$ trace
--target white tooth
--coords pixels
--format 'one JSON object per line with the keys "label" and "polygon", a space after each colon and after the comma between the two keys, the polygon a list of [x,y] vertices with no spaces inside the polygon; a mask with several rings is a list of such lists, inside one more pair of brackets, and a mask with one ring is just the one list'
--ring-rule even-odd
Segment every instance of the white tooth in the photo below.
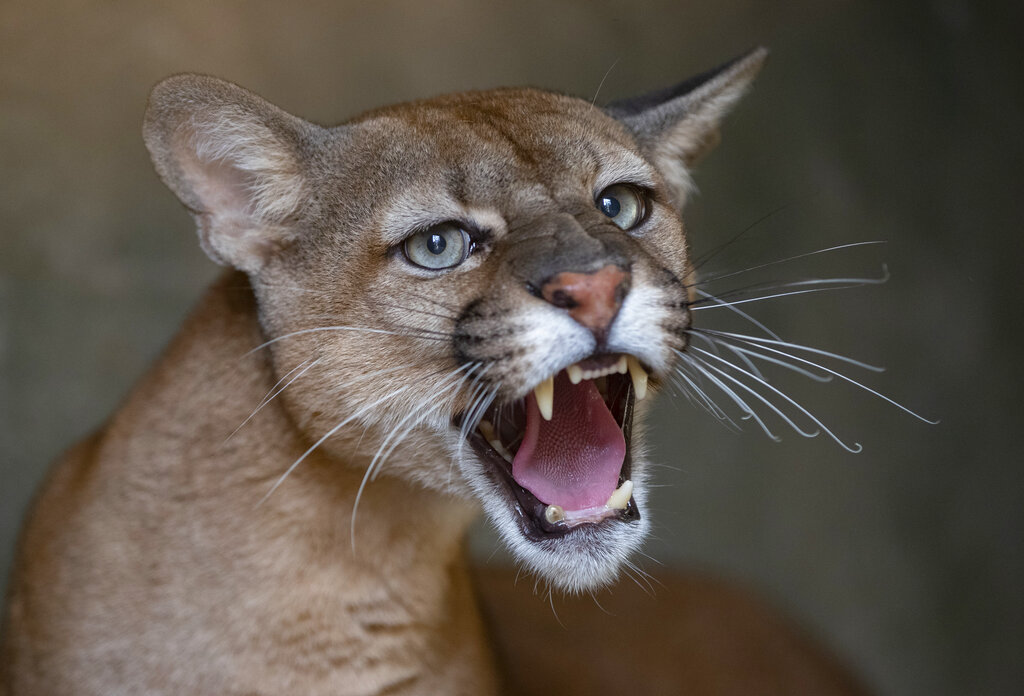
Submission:
{"label": "white tooth", "polygon": [[608,509],[625,509],[632,495],[633,487],[631,480],[625,480],[621,486],[612,493],[605,505]]}
{"label": "white tooth", "polygon": [[566,368],[566,371],[571,383],[575,385],[580,383],[583,378],[583,372],[581,367],[577,364],[572,364]]}
{"label": "white tooth", "polygon": [[537,402],[538,408],[543,418],[548,421],[552,420],[553,410],[553,399],[554,379],[553,376],[548,378],[536,386],[534,390],[534,394]]}
{"label": "white tooth", "polygon": [[625,374],[628,368],[627,363],[627,356],[622,355],[619,360],[615,367],[615,368],[619,374]]}
{"label": "white tooth", "polygon": [[550,523],[556,523],[565,519],[565,513],[563,507],[556,505],[548,505],[545,510],[545,519]]}
{"label": "white tooth", "polygon": [[645,397],[647,390],[648,375],[635,357],[629,355],[628,360],[628,368],[633,384],[635,397],[638,401]]}
{"label": "white tooth", "polygon": [[495,439],[496,440],[490,440],[488,441],[491,447],[508,462],[512,463],[512,458],[511,454],[507,451],[500,441]]}
{"label": "white tooth", "polygon": [[488,421],[482,419],[478,424],[478,430],[484,438],[497,453],[511,464],[513,457],[503,445],[494,429],[492,424]]}

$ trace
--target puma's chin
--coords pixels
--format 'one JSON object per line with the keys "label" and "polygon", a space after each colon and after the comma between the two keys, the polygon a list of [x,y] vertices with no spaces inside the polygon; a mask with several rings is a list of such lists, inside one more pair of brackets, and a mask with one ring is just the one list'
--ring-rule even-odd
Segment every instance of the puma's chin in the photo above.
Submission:
{"label": "puma's chin", "polygon": [[634,406],[647,392],[647,372],[636,358],[621,354],[599,354],[575,363],[539,383],[523,398],[489,406],[483,413],[471,411],[456,418],[456,423],[479,423],[466,437],[482,464],[486,485],[478,487],[486,511],[518,559],[555,587],[568,591],[587,590],[613,581],[629,555],[640,546],[648,527],[640,512],[644,492],[634,460],[633,433]]}

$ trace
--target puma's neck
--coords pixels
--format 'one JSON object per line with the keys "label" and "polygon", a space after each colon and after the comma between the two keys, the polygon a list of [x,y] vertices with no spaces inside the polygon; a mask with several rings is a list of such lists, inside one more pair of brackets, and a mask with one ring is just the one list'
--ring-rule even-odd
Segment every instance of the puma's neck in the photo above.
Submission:
{"label": "puma's neck", "polygon": [[[139,386],[99,440],[93,462],[69,460],[56,474],[56,488],[39,502],[41,516],[68,504],[81,505],[81,485],[115,486],[120,490],[86,513],[90,532],[118,537],[123,544],[105,562],[105,573],[91,589],[100,597],[118,596],[117,585],[146,588],[143,593],[121,600],[134,605],[119,615],[134,617],[119,631],[167,665],[145,665],[138,678],[187,665],[198,671],[187,678],[200,691],[217,685],[202,674],[219,653],[232,660],[233,689],[250,683],[255,691],[318,693],[334,689],[350,675],[370,694],[386,688],[428,693],[435,680],[446,693],[453,684],[465,685],[468,693],[487,693],[493,686],[491,667],[464,561],[463,535],[475,512],[465,504],[382,475],[362,492],[352,534],[353,511],[363,471],[315,453],[307,458],[270,497],[260,503],[276,479],[310,447],[275,400],[229,439],[276,382],[261,352],[246,354],[264,341],[246,276],[229,272],[212,287],[150,375]],[[199,617],[167,627],[159,618],[169,613]],[[160,644],[183,644],[196,655],[168,654]],[[145,690],[159,690],[159,683],[140,681]]]}

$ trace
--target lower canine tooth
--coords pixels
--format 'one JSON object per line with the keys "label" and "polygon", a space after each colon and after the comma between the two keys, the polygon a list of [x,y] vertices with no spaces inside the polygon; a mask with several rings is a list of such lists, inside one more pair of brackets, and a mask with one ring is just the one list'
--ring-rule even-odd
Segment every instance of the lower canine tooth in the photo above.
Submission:
{"label": "lower canine tooth", "polygon": [[553,402],[554,376],[548,378],[536,386],[534,390],[534,394],[537,402],[538,408],[543,418],[548,421],[552,420],[553,410]]}
{"label": "lower canine tooth", "polygon": [[632,356],[628,356],[628,368],[633,384],[635,397],[638,401],[642,399],[646,396],[648,375],[637,359]]}
{"label": "lower canine tooth", "polygon": [[511,463],[513,459],[512,455],[507,451],[500,441],[495,439],[496,440],[490,440],[488,441],[492,448],[508,462]]}
{"label": "lower canine tooth", "polygon": [[497,439],[492,424],[487,420],[481,419],[479,422],[477,427],[481,435],[489,442]]}
{"label": "lower canine tooth", "polygon": [[565,519],[565,513],[563,507],[556,505],[548,505],[544,511],[545,519],[550,523],[556,523]]}
{"label": "lower canine tooth", "polygon": [[625,509],[632,495],[633,487],[631,480],[626,480],[619,488],[615,490],[605,504],[608,509]]}

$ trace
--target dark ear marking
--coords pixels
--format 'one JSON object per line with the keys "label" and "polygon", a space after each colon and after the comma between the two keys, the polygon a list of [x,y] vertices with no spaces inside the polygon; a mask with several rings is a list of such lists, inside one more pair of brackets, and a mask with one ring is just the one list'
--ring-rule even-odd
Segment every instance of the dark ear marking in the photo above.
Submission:
{"label": "dark ear marking", "polygon": [[606,113],[620,120],[643,112],[691,92],[755,54],[761,52],[766,54],[766,49],[759,47],[750,50],[716,67],[686,79],[681,82],[669,87],[656,90],[641,95],[615,100],[604,106]]}
{"label": "dark ear marking", "polygon": [[719,142],[719,122],[739,101],[762,66],[767,56],[767,49],[756,48],[718,67],[688,79],[674,86],[629,99],[614,101],[605,108],[605,112],[622,123],[634,136],[641,150],[660,171],[671,188],[676,207],[680,209],[693,186],[689,169]]}

